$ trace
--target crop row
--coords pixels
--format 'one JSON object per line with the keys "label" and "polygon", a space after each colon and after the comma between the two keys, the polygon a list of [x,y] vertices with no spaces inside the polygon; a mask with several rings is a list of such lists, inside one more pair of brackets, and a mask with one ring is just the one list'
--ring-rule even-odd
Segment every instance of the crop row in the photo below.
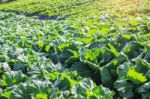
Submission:
{"label": "crop row", "polygon": [[[146,12],[150,12],[149,5],[149,1],[147,0],[143,0],[142,3],[138,2],[127,2],[128,0],[127,1],[115,0],[116,1],[108,0],[69,0],[70,1],[66,0],[27,0],[25,1],[21,0],[18,0],[4,4],[1,4],[0,6],[0,10],[5,11],[19,12],[21,13],[33,15],[45,15],[53,17],[63,18],[74,17],[93,16],[97,16],[101,15],[101,12],[110,13],[116,13],[117,15],[116,11],[119,12],[120,15],[123,15],[128,13],[133,14],[137,12],[141,13]],[[133,1],[131,0],[130,0],[128,1]]]}

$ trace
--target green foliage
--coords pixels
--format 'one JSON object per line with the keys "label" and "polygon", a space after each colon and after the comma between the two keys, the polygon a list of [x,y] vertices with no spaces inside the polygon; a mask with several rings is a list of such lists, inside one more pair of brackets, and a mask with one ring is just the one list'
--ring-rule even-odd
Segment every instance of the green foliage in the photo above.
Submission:
{"label": "green foliage", "polygon": [[133,80],[134,81],[135,79],[135,83],[143,83],[147,81],[147,78],[145,76],[144,77],[142,73],[140,73],[136,72],[134,68],[130,68],[128,71],[127,75],[129,78],[130,80],[131,78],[131,82]]}
{"label": "green foliage", "polygon": [[124,98],[133,98],[134,96],[134,86],[131,84],[123,80],[119,80],[114,83],[114,87],[116,88],[120,95],[121,96]]}
{"label": "green foliage", "polygon": [[0,12],[0,99],[74,99],[111,99],[115,98],[120,99],[149,99],[150,93],[150,51],[150,30],[149,28],[150,24],[148,0],[143,1],[138,7],[138,3],[126,3],[119,0],[114,1],[110,0],[95,0],[91,1],[87,0],[32,0],[17,0],[17,1],[1,4],[0,5],[0,10],[10,11],[8,10],[30,14],[45,15],[41,17],[50,16],[57,16],[57,20],[43,20],[33,19],[33,17],[27,17],[9,12]]}
{"label": "green foliage", "polygon": [[0,0],[0,3],[4,3],[14,1],[16,0]]}

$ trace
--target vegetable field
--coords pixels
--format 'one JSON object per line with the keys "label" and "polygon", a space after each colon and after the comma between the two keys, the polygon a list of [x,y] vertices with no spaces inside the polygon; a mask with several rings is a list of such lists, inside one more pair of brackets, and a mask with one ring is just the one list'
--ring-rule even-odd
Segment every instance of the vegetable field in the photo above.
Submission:
{"label": "vegetable field", "polygon": [[0,4],[0,99],[150,99],[150,0],[140,0],[142,1],[134,0],[13,0],[9,0]]}

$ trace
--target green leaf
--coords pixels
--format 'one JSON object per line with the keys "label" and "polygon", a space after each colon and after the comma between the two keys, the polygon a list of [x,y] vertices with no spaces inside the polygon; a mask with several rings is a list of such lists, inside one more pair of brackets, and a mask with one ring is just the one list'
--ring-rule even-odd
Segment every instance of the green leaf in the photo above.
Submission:
{"label": "green leaf", "polygon": [[102,84],[108,87],[114,86],[113,85],[113,79],[111,74],[109,70],[105,67],[103,67],[100,72],[101,76],[101,78]]}
{"label": "green leaf", "polygon": [[6,72],[11,70],[11,69],[7,63],[0,63],[0,75]]}
{"label": "green leaf", "polygon": [[48,99],[46,94],[44,94],[40,93],[41,94],[37,94],[35,97],[35,99]]}
{"label": "green leaf", "polygon": [[138,88],[138,93],[145,93],[149,91],[150,89],[150,82],[148,82],[144,84]]}
{"label": "green leaf", "polygon": [[133,66],[132,65],[130,62],[125,62],[125,63],[121,65],[117,68],[117,72],[119,79],[126,79],[129,68]]}
{"label": "green leaf", "polygon": [[49,52],[49,51],[51,47],[50,45],[46,45],[45,47],[45,51],[48,52]]}
{"label": "green leaf", "polygon": [[61,74],[63,75],[60,75],[56,81],[54,82],[54,86],[55,88],[59,88],[61,90],[69,90],[74,86],[75,82],[75,81],[70,78],[71,77],[65,74]]}
{"label": "green leaf", "polygon": [[75,71],[77,71],[79,75],[81,75],[83,77],[91,77],[92,74],[91,74],[90,70],[87,65],[82,63],[83,62],[76,62],[71,66],[70,70]]}
{"label": "green leaf", "polygon": [[2,86],[10,86],[14,84],[17,84],[18,83],[26,80],[26,76],[20,71],[12,71],[8,72],[4,72],[6,73],[2,76]]}
{"label": "green leaf", "polygon": [[139,23],[139,22],[135,20],[131,20],[130,19],[129,24],[133,26],[137,26]]}
{"label": "green leaf", "polygon": [[135,69],[136,68],[131,68],[128,70],[127,77],[132,81],[134,82],[132,83],[139,84],[143,83],[147,81],[147,78],[141,73],[136,72]]}
{"label": "green leaf", "polygon": [[[51,86],[50,88],[51,84],[48,80],[39,81],[41,80],[33,80],[29,82],[22,83],[15,87],[16,88],[11,91],[11,95],[10,95],[9,99],[30,99],[38,94],[43,94],[44,97],[51,92]],[[40,96],[42,95],[37,95]]]}
{"label": "green leaf", "polygon": [[41,48],[44,46],[44,42],[42,41],[38,41],[40,42],[37,42],[38,47]]}
{"label": "green leaf", "polygon": [[89,50],[84,54],[84,58],[91,61],[95,61],[98,57],[100,53],[101,50],[97,48],[95,49]]}
{"label": "green leaf", "polygon": [[123,80],[118,80],[114,83],[114,87],[118,90],[117,91],[120,93],[118,94],[124,98],[133,98],[134,96],[134,86],[131,84]]}
{"label": "green leaf", "polygon": [[117,57],[119,56],[119,54],[115,48],[110,42],[108,45],[110,47],[110,51]]}
{"label": "green leaf", "polygon": [[95,96],[100,97],[102,98],[100,99],[113,99],[113,97],[112,93],[109,89],[104,87],[101,85],[99,86],[98,86],[94,88],[93,87],[93,92]]}
{"label": "green leaf", "polygon": [[106,27],[104,27],[101,29],[101,33],[105,36],[109,33],[110,29]]}
{"label": "green leaf", "polygon": [[97,33],[97,29],[90,29],[88,32],[89,35],[92,35]]}
{"label": "green leaf", "polygon": [[2,96],[0,96],[1,99],[3,96],[3,99],[8,99],[10,97],[11,93],[11,91],[7,91],[3,93]]}
{"label": "green leaf", "polygon": [[135,64],[135,69],[137,72],[144,73],[144,74],[147,73],[150,68],[150,63],[149,63],[145,60],[140,58],[136,58],[138,59],[134,60]]}

